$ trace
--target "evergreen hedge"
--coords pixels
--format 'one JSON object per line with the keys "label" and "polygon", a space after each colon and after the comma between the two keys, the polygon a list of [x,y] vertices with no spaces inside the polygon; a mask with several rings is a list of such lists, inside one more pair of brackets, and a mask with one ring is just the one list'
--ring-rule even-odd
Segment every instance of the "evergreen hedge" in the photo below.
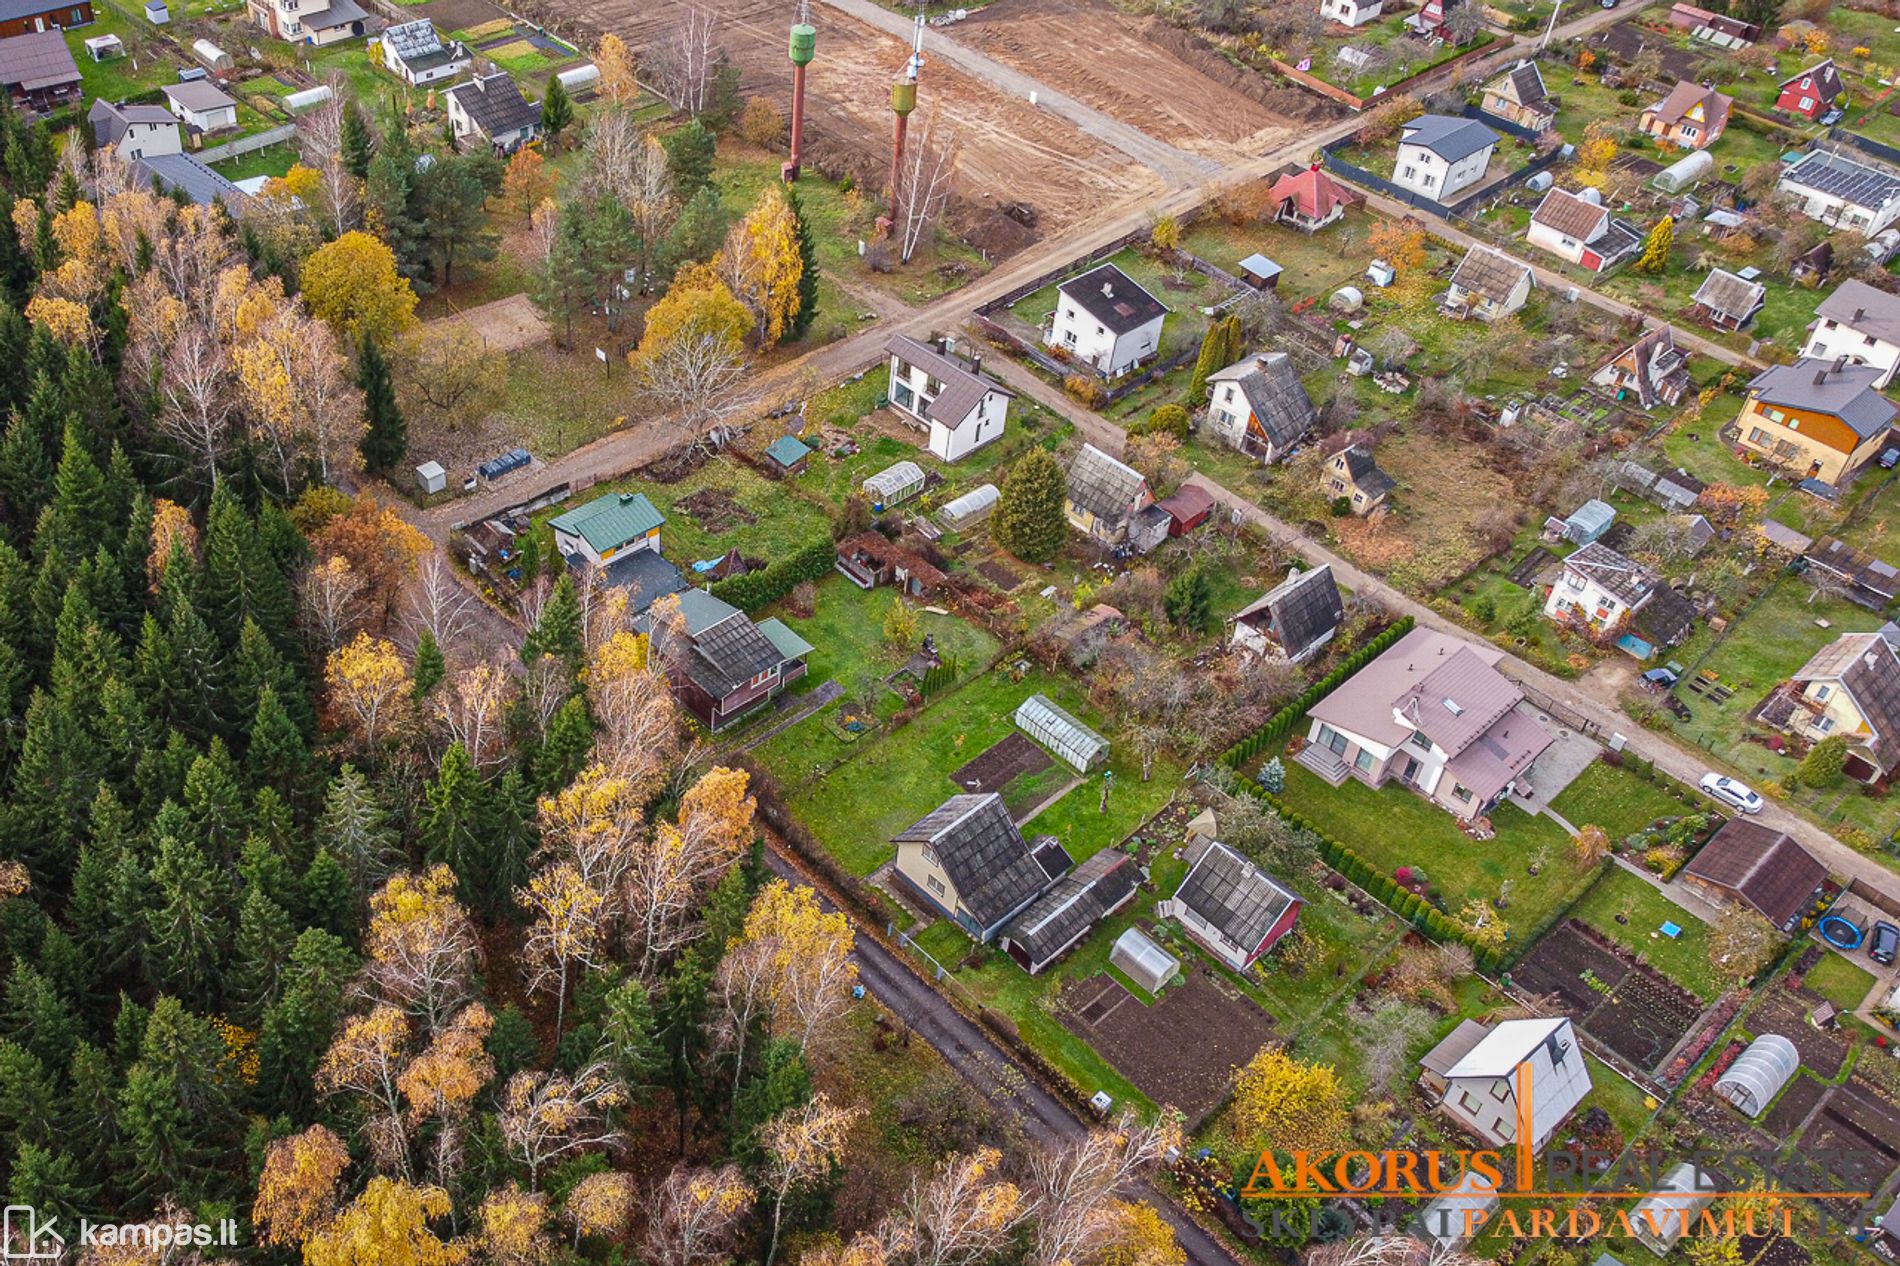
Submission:
{"label": "evergreen hedge", "polygon": [[834,569],[836,558],[836,545],[828,538],[819,538],[760,570],[729,576],[710,585],[709,593],[749,613],[787,595],[799,583],[820,580]]}
{"label": "evergreen hedge", "polygon": [[1229,749],[1219,759],[1224,766],[1236,768],[1270,746],[1284,740],[1303,719],[1308,710],[1412,629],[1415,622],[1412,616],[1406,615],[1350,655],[1331,672],[1274,715],[1264,726]]}

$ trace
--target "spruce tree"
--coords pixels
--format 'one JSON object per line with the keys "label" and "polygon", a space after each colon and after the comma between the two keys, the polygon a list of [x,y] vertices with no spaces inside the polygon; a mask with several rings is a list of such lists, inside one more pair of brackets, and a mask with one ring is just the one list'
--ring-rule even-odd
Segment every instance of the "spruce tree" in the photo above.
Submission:
{"label": "spruce tree", "polygon": [[301,734],[278,698],[274,687],[267,684],[259,691],[257,707],[251,723],[245,762],[246,775],[252,788],[268,788],[291,800],[301,799],[309,769],[309,754]]}
{"label": "spruce tree", "polygon": [[4,506],[6,519],[17,534],[29,533],[46,501],[53,474],[53,465],[37,430],[23,413],[16,410],[0,439],[0,501]]}
{"label": "spruce tree", "polygon": [[342,122],[340,148],[341,161],[345,169],[358,180],[367,179],[375,152],[375,139],[368,122],[355,102],[351,101],[344,105]]}
{"label": "spruce tree", "polygon": [[418,639],[414,659],[414,695],[419,699],[425,696],[441,682],[446,674],[446,663],[443,653],[432,632],[424,628]]}
{"label": "spruce tree", "polygon": [[387,817],[364,776],[351,765],[344,764],[329,785],[315,835],[344,877],[354,905],[367,900],[369,891],[380,884],[389,871],[397,851],[395,834],[389,827]]}
{"label": "spruce tree", "polygon": [[688,201],[702,188],[711,183],[718,137],[695,117],[685,125],[667,134],[662,142],[666,152],[668,169],[673,179],[675,196]]}
{"label": "spruce tree", "polygon": [[8,1194],[10,1204],[30,1206],[41,1217],[62,1217],[76,1223],[81,1208],[91,1208],[96,1189],[83,1181],[72,1152],[64,1148],[43,1147],[30,1141],[23,1141],[14,1160]]}
{"label": "spruce tree", "polygon": [[27,1048],[49,1068],[64,1068],[81,1033],[81,1023],[71,998],[64,995],[46,975],[24,960],[17,960],[0,996],[0,1031]]}
{"label": "spruce tree", "polygon": [[546,736],[533,757],[534,783],[544,793],[551,794],[570,783],[586,764],[593,747],[593,723],[583,697],[577,694],[564,702],[549,724]]}
{"label": "spruce tree", "polygon": [[1209,376],[1231,362],[1226,360],[1227,334],[1223,321],[1217,320],[1211,323],[1204,334],[1189,385],[1188,402],[1190,408],[1197,408],[1205,404],[1207,399],[1206,383]]}
{"label": "spruce tree", "polygon": [[74,1051],[68,1075],[68,1088],[62,1112],[62,1139],[80,1159],[83,1181],[94,1188],[104,1186],[110,1175],[111,1160],[119,1145],[114,1099],[115,1077],[109,1056],[98,1047],[82,1041]]}
{"label": "spruce tree", "polygon": [[302,873],[285,851],[259,832],[253,832],[246,838],[237,865],[237,870],[248,892],[261,894],[281,909],[294,916],[304,912],[306,904]]}
{"label": "spruce tree", "polygon": [[184,787],[184,804],[189,816],[191,836],[208,857],[223,863],[234,858],[248,827],[248,794],[241,784],[236,766],[222,740],[214,737],[207,752],[194,762],[187,774]]}
{"label": "spruce tree", "polygon": [[571,574],[564,570],[558,579],[534,627],[522,644],[521,657],[524,663],[532,663],[542,655],[550,655],[565,662],[571,674],[578,673],[584,657],[582,617]]}
{"label": "spruce tree", "polygon": [[1064,505],[1066,498],[1066,476],[1053,455],[1038,446],[1029,450],[1010,470],[1003,483],[992,523],[992,535],[996,542],[1025,563],[1049,562],[1060,551],[1066,531]]}
{"label": "spruce tree", "polygon": [[541,120],[542,129],[551,144],[558,146],[562,136],[574,122],[574,110],[571,98],[557,74],[550,78],[542,105]]}
{"label": "spruce tree", "polygon": [[288,963],[294,935],[289,914],[262,892],[254,889],[246,895],[239,918],[234,947],[229,1000],[233,1014],[246,1025],[255,1025],[279,994],[281,978]]}
{"label": "spruce tree", "polygon": [[802,338],[810,328],[817,314],[819,295],[819,269],[813,236],[794,185],[786,187],[786,199],[796,224],[796,238],[802,269],[798,287],[799,306],[789,325],[788,336],[793,339]]}
{"label": "spruce tree", "polygon": [[325,848],[320,847],[303,878],[306,913],[314,926],[341,938],[354,936],[357,928],[360,903],[353,894],[351,875],[342,863]]}
{"label": "spruce tree", "polygon": [[509,892],[495,893],[490,886],[491,877],[482,873],[481,852],[488,821],[485,789],[466,748],[458,742],[451,745],[441,761],[436,777],[426,785],[420,833],[427,860],[433,863],[446,863],[458,876],[464,900],[490,913],[506,908]]}
{"label": "spruce tree", "polygon": [[155,983],[198,1007],[215,1007],[227,962],[231,910],[225,878],[188,839],[160,838],[151,874],[153,903],[144,916]]}
{"label": "spruce tree", "polygon": [[1211,586],[1203,569],[1196,565],[1190,567],[1171,582],[1164,595],[1164,609],[1169,618],[1177,627],[1194,632],[1207,633],[1213,616]]}
{"label": "spruce tree", "polygon": [[373,336],[365,333],[360,351],[357,382],[364,394],[365,414],[368,426],[360,445],[360,451],[370,469],[384,473],[392,472],[406,455],[408,447],[407,426],[396,397],[387,360]]}
{"label": "spruce tree", "polygon": [[0,1136],[52,1145],[57,1137],[56,1081],[41,1061],[23,1046],[10,1040],[0,1040]]}
{"label": "spruce tree", "polygon": [[627,979],[615,987],[606,997],[602,1048],[630,1098],[637,1103],[652,1086],[664,1065],[665,1053],[659,1035],[659,1020],[644,984],[637,979]]}

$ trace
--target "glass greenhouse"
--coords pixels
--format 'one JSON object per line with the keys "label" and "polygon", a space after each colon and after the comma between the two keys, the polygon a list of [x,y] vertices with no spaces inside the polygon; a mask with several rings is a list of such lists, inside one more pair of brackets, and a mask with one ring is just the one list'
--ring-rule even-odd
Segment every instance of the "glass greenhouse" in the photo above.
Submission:
{"label": "glass greenhouse", "polygon": [[1109,742],[1042,695],[1036,694],[1023,701],[1014,714],[1015,724],[1054,755],[1079,773],[1086,773],[1108,760]]}

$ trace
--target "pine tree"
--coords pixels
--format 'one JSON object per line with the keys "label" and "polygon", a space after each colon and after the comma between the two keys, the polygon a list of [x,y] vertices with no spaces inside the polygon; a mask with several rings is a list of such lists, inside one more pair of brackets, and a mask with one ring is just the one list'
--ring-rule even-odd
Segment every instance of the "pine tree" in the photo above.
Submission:
{"label": "pine tree", "polygon": [[688,200],[702,188],[711,183],[717,142],[715,134],[696,118],[665,136],[662,142],[666,152],[668,169],[673,179],[675,196]]}
{"label": "pine tree", "polygon": [[295,934],[288,913],[264,893],[254,888],[247,894],[241,910],[234,945],[230,995],[232,1014],[245,1024],[255,1024],[279,995],[282,976],[288,964]]}
{"label": "pine tree", "polygon": [[396,397],[388,364],[374,337],[366,332],[360,351],[357,382],[364,394],[368,426],[360,445],[361,454],[371,470],[386,473],[392,472],[407,453],[408,441],[407,426]]}
{"label": "pine tree", "polygon": [[345,169],[358,180],[367,179],[375,152],[375,138],[367,121],[355,101],[350,101],[344,106],[340,146],[341,161]]}
{"label": "pine tree", "polygon": [[1653,275],[1663,273],[1668,267],[1673,249],[1674,231],[1674,217],[1665,215],[1652,229],[1646,237],[1642,253],[1637,264],[1637,270]]}
{"label": "pine tree", "polygon": [[466,748],[459,742],[451,745],[440,763],[436,777],[426,785],[420,833],[428,862],[446,864],[457,874],[465,901],[493,913],[505,908],[510,897],[507,890],[495,893],[480,864],[488,818],[485,789]]}
{"label": "pine tree", "polygon": [[524,663],[532,663],[542,655],[550,655],[565,662],[571,673],[578,673],[585,655],[581,611],[571,575],[563,570],[544,606],[534,627],[522,644],[521,656]]}
{"label": "pine tree", "polygon": [[259,693],[257,706],[250,728],[245,766],[247,778],[253,788],[270,788],[291,801],[302,797],[309,771],[309,754],[302,735],[277,697],[275,688],[266,684]]}
{"label": "pine tree", "polygon": [[571,98],[558,75],[550,78],[542,106],[541,119],[542,129],[552,145],[558,146],[562,135],[574,123],[574,110]]}
{"label": "pine tree", "polygon": [[195,1004],[208,1007],[215,1004],[227,960],[231,905],[223,875],[207,862],[202,852],[187,840],[160,838],[151,874],[153,905],[144,915],[154,979],[166,989]]}
{"label": "pine tree", "polygon": [[819,295],[819,271],[814,239],[808,222],[803,214],[795,185],[786,188],[786,199],[796,226],[796,238],[802,269],[797,287],[798,307],[789,324],[787,337],[793,339],[802,338],[810,328],[817,314]]}
{"label": "pine tree", "polygon": [[533,757],[535,786],[544,793],[551,794],[570,783],[586,764],[593,747],[593,724],[583,696],[575,695],[564,702],[550,722],[546,736]]}
{"label": "pine tree", "polygon": [[432,632],[424,628],[418,639],[414,659],[414,694],[419,699],[427,695],[446,676],[446,663],[442,652]]}
{"label": "pine tree", "polygon": [[1059,463],[1049,451],[1036,446],[1019,459],[1004,480],[991,527],[995,541],[1024,562],[1040,563],[1052,560],[1061,548],[1066,530],[1064,508],[1067,480]]}
{"label": "pine tree", "polygon": [[1169,585],[1164,596],[1164,609],[1170,620],[1179,628],[1202,633],[1208,632],[1213,615],[1211,586],[1203,569],[1196,564],[1179,575]]}

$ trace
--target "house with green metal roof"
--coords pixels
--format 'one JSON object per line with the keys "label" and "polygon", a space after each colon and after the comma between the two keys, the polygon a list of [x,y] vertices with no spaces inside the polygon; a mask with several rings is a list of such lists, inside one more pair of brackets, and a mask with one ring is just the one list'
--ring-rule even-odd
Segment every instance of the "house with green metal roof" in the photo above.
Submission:
{"label": "house with green metal roof", "polygon": [[571,561],[577,555],[585,561],[601,566],[618,557],[641,550],[659,551],[664,518],[644,494],[622,492],[605,494],[553,518],[550,523],[559,552]]}

